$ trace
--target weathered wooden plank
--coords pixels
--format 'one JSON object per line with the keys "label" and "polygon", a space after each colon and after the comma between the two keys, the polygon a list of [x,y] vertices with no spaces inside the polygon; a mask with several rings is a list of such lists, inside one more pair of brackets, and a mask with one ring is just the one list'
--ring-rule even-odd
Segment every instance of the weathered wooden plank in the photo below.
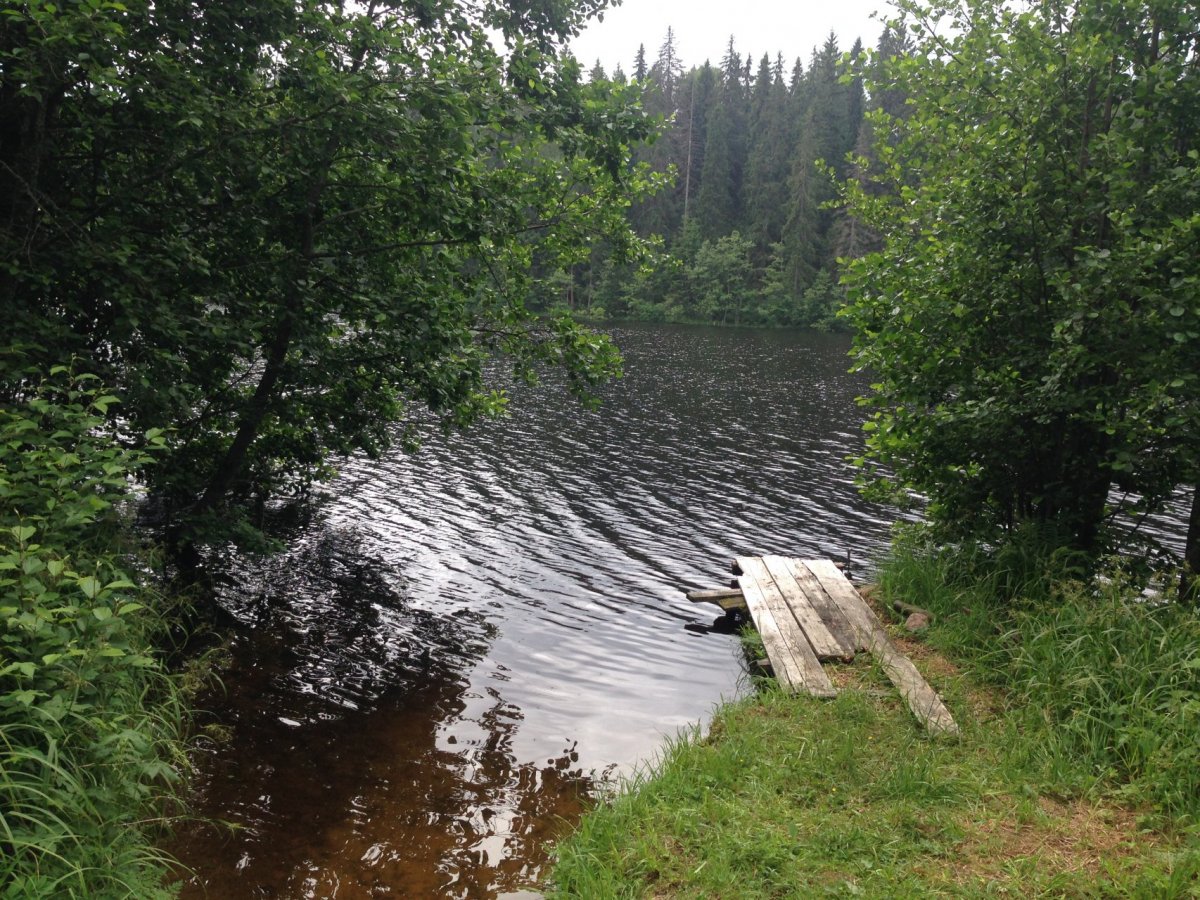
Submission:
{"label": "weathered wooden plank", "polygon": [[807,560],[802,562],[818,580],[841,609],[871,653],[878,659],[886,674],[900,692],[915,717],[933,734],[953,735],[958,733],[958,727],[942,700],[907,657],[897,649],[888,636],[882,624],[857,591],[828,560]]}
{"label": "weathered wooden plank", "polygon": [[882,631],[882,626],[850,582],[826,560],[804,560],[796,559],[797,568],[805,568],[817,580],[837,605],[855,632],[858,646],[869,651],[876,630]]}
{"label": "weathered wooden plank", "polygon": [[751,579],[747,579],[747,584],[743,591],[751,616],[761,637],[776,676],[785,688],[794,691],[803,690],[805,683],[804,674],[796,661],[791,648],[785,640],[757,584]]}
{"label": "weathered wooden plank", "polygon": [[743,589],[751,615],[760,633],[777,678],[792,691],[804,691],[820,698],[831,698],[836,696],[836,691],[803,636],[794,626],[786,632],[780,628],[760,584],[751,576],[741,576],[744,580]]}
{"label": "weathered wooden plank", "polygon": [[[839,659],[849,661],[854,658],[854,639],[848,633],[843,639],[832,632],[814,607],[812,595],[817,595],[828,604],[829,600],[815,578],[809,577],[811,585],[808,589],[801,585],[793,574],[788,561],[785,557],[768,555],[747,564],[767,574],[774,582],[789,609],[807,638],[819,660]],[[748,573],[760,578],[760,573],[749,568]]]}
{"label": "weathered wooden plank", "polygon": [[857,633],[839,606],[828,593],[817,578],[797,559],[784,559],[784,564],[808,597],[811,604],[829,630],[842,645],[857,651],[868,649],[858,639]]}
{"label": "weathered wooden plank", "polygon": [[745,609],[746,605],[744,596],[739,586],[738,588],[723,588],[694,590],[686,593],[687,600],[694,602],[707,602],[716,604],[726,611],[733,609]]}
{"label": "weathered wooden plank", "polygon": [[[738,558],[745,572],[739,579],[749,609],[763,638],[769,656],[776,662],[775,669],[778,674],[782,665],[792,664],[794,668],[789,674],[790,684],[797,690],[805,690],[818,697],[834,697],[836,691],[787,606],[781,594],[759,558]],[[786,658],[776,660],[760,621],[760,616],[770,623],[768,627],[774,632],[773,640],[778,648],[787,651]]]}

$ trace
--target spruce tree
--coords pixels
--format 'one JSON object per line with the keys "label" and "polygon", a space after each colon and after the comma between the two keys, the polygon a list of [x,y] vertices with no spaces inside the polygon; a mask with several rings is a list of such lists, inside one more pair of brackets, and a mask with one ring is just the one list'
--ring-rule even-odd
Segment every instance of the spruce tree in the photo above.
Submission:
{"label": "spruce tree", "polygon": [[[872,111],[880,111],[892,118],[903,119],[907,114],[905,92],[893,86],[885,76],[885,69],[893,60],[911,53],[911,42],[907,30],[897,25],[889,25],[881,35],[873,58],[862,66],[863,74],[871,78],[875,85],[867,108]],[[847,174],[865,194],[875,197],[882,196],[887,189],[877,177],[881,173],[874,129],[870,116],[864,116],[860,123],[853,153],[854,161]],[[855,259],[882,247],[881,235],[855,215],[845,212],[840,213],[835,227],[834,252],[838,259]]]}
{"label": "spruce tree", "polygon": [[745,120],[746,114],[741,74],[741,61],[731,36],[726,55],[722,61],[721,84],[709,115],[705,157],[697,206],[697,220],[702,236],[714,238],[728,234],[740,225],[742,200],[741,194],[745,152]]}
{"label": "spruce tree", "polygon": [[685,80],[681,98],[681,107],[677,123],[677,129],[682,142],[680,179],[682,190],[682,219],[681,226],[685,226],[691,215],[692,208],[701,185],[701,174],[704,164],[707,134],[707,117],[717,79],[716,72],[706,60],[703,66],[690,72]]}
{"label": "spruce tree", "polygon": [[[680,171],[684,156],[681,136],[675,125],[678,119],[678,88],[682,75],[682,65],[675,39],[673,29],[669,27],[658,57],[646,74],[644,103],[647,110],[662,119],[666,126],[659,139],[639,151],[636,158],[638,162],[645,162],[656,172]],[[663,190],[634,207],[631,213],[631,219],[636,231],[643,235],[657,234],[668,238],[677,232],[682,216],[683,194],[678,182],[672,189]]]}
{"label": "spruce tree", "polygon": [[833,266],[835,258],[831,243],[832,212],[825,205],[836,195],[829,171],[839,178],[846,173],[846,158],[857,137],[858,122],[851,123],[855,93],[859,96],[859,113],[861,117],[861,85],[843,83],[837,37],[831,32],[820,50],[815,50],[806,81],[807,101],[789,183],[791,198],[788,220],[784,232],[784,242],[790,257],[791,282],[794,290],[804,291],[822,269]]}
{"label": "spruce tree", "polygon": [[676,91],[683,69],[675,39],[673,28],[669,26],[657,59],[652,68],[651,75],[655,80],[662,95],[665,108],[675,110]]}
{"label": "spruce tree", "polygon": [[752,244],[751,257],[756,269],[764,269],[768,264],[772,245],[780,240],[787,208],[779,199],[787,181],[789,156],[791,149],[791,130],[788,119],[788,97],[779,65],[773,70],[768,56],[764,55],[760,64],[751,101],[749,146],[744,190],[745,206],[745,232]]}

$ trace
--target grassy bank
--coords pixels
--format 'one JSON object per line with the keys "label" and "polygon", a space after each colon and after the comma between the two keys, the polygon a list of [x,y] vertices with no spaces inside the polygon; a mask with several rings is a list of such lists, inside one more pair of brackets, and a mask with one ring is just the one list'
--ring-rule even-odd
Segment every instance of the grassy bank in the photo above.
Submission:
{"label": "grassy bank", "polygon": [[922,734],[878,669],[867,660],[832,669],[841,696],[831,703],[784,695],[772,687],[719,711],[707,737],[692,735],[670,744],[659,764],[587,816],[576,834],[560,846],[553,876],[557,897],[745,897],[995,895],[1184,897],[1200,895],[1200,788],[1196,746],[1200,723],[1200,624],[1193,612],[1129,601],[1132,589],[1117,576],[1098,591],[1053,583],[1045,562],[1020,554],[1003,559],[900,545],[881,573],[878,601],[902,598],[936,613],[934,629],[920,642],[903,638],[904,647],[947,700],[964,731],[958,742],[934,741]]}

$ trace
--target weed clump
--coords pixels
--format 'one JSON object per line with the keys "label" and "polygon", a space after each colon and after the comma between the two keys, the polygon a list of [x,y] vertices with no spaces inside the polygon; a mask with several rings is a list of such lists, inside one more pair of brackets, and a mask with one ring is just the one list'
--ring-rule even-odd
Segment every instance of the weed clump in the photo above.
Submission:
{"label": "weed clump", "polygon": [[91,381],[57,369],[49,382],[32,382],[25,395],[0,406],[0,688],[0,894],[6,897],[162,897],[163,858],[152,846],[152,831],[165,818],[183,761],[180,738],[184,713],[175,685],[149,650],[163,623],[151,608],[152,596],[127,574],[116,511],[128,490],[130,474],[147,460],[143,453],[128,450],[101,431],[104,408],[114,402]]}

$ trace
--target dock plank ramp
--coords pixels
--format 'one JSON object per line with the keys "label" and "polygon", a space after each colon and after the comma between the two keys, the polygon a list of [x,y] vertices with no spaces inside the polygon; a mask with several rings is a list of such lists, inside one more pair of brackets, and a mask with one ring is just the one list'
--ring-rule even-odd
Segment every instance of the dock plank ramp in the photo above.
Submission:
{"label": "dock plank ramp", "polygon": [[804,563],[841,608],[853,626],[860,640],[877,660],[906,702],[914,716],[933,734],[957,734],[958,728],[941,698],[920,673],[912,662],[893,644],[881,622],[859,593],[838,569],[829,560],[809,560]]}
{"label": "dock plank ramp", "polygon": [[751,575],[742,575],[739,579],[746,604],[756,624],[777,677],[788,688],[794,691],[805,691],[819,697],[831,698],[837,693],[808,642],[773,585],[766,588]]}
{"label": "dock plank ramp", "polygon": [[944,702],[907,657],[893,644],[880,620],[839,568],[829,560],[810,560],[768,555],[736,557],[734,565],[738,588],[733,590],[691,592],[689,598],[719,603],[728,610],[731,596],[740,593],[759,632],[775,674],[786,689],[826,698],[836,696],[836,689],[821,665],[822,660],[853,661],[856,651],[869,651],[898,690],[916,719],[932,734],[955,735],[959,730]]}

